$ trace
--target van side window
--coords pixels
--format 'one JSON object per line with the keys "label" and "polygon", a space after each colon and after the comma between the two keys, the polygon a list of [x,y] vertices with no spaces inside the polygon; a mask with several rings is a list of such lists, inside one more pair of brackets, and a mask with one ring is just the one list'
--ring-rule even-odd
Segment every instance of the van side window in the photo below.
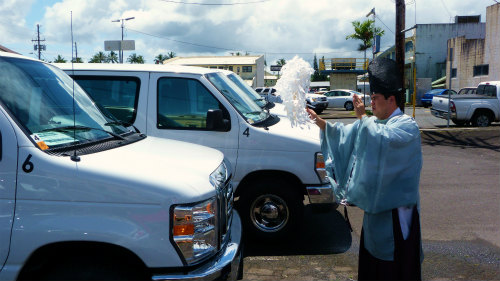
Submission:
{"label": "van side window", "polygon": [[222,106],[216,98],[198,81],[194,79],[165,77],[158,80],[158,97],[157,120],[157,127],[160,129],[193,129],[206,130],[206,123],[207,113],[209,109],[220,109],[224,110]]}
{"label": "van side window", "polygon": [[121,121],[132,124],[135,120],[137,109],[137,105],[140,86],[140,79],[136,77],[98,76],[74,76],[73,78],[91,97],[96,103],[108,110],[108,112]]}

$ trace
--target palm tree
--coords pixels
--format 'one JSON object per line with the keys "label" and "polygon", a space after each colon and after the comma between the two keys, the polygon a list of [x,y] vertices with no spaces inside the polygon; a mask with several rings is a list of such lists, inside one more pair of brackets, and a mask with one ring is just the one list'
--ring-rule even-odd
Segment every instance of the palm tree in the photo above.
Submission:
{"label": "palm tree", "polygon": [[100,51],[98,53],[94,54],[92,58],[89,61],[89,63],[101,63],[108,62],[108,58],[104,52]]}
{"label": "palm tree", "polygon": [[163,62],[164,61],[169,58],[167,55],[162,54],[158,54],[155,58],[154,60],[155,64],[162,64]]}
{"label": "palm tree", "polygon": [[109,55],[107,57],[107,62],[114,63],[118,63],[119,61],[118,54],[116,52],[112,51],[110,51]]}
{"label": "palm tree", "polygon": [[136,53],[132,53],[127,59],[127,63],[128,62],[132,64],[144,64],[145,62],[144,57],[141,55],[137,55]]}
{"label": "palm tree", "polygon": [[[346,40],[351,39],[361,40],[361,45],[360,43],[358,47],[358,51],[364,51],[363,69],[367,69],[366,58],[366,50],[373,46],[373,41],[374,37],[378,35],[380,36],[384,35],[384,31],[380,28],[374,26],[374,20],[368,19],[362,22],[358,21],[353,21],[352,24],[354,28],[354,33],[346,36]],[[365,98],[362,99],[365,101]],[[365,93],[365,88],[364,91]]]}
{"label": "palm tree", "polygon": [[173,58],[177,56],[175,52],[171,51],[172,52],[169,52],[167,56],[169,57],[167,58]]}
{"label": "palm tree", "polygon": [[276,64],[280,66],[284,66],[286,64],[286,60],[283,58],[282,58],[278,60],[277,59]]}
{"label": "palm tree", "polygon": [[75,63],[83,63],[83,61],[81,57],[77,57],[74,59],[72,59],[72,62]]}
{"label": "palm tree", "polygon": [[67,61],[65,58],[58,54],[57,58],[54,58],[54,63],[66,63]]}

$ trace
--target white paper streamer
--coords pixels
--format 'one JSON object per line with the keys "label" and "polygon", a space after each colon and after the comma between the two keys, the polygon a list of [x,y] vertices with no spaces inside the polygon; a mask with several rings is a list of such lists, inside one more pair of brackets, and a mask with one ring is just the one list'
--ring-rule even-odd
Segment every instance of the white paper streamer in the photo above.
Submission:
{"label": "white paper streamer", "polygon": [[306,94],[309,88],[310,82],[310,78],[314,71],[310,64],[297,56],[296,56],[284,65],[281,70],[282,75],[278,80],[276,86],[276,94],[280,96],[283,102],[283,104],[287,113],[287,117],[291,120],[291,125],[301,127],[304,125],[308,125],[312,123],[306,110]]}

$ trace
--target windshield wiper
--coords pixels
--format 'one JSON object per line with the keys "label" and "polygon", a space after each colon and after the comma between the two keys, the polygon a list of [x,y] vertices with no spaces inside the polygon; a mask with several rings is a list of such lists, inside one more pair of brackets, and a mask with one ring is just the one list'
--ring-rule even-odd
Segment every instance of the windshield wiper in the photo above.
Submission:
{"label": "windshield wiper", "polygon": [[126,127],[133,127],[136,132],[140,134],[141,133],[136,126],[135,126],[131,123],[118,120],[116,120],[114,121],[108,122],[104,124],[105,126],[116,125],[120,125]]}
{"label": "windshield wiper", "polygon": [[76,125],[74,126],[66,126],[50,128],[39,131],[42,132],[52,131],[61,132],[65,132],[74,130],[85,131],[95,130],[102,131],[116,138],[121,140],[125,140],[125,138],[113,132],[98,128],[87,127],[87,126]]}

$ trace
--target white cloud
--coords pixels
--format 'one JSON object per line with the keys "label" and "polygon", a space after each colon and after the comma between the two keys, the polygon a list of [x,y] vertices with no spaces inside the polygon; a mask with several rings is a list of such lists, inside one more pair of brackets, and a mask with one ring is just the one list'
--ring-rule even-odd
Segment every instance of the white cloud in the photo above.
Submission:
{"label": "white cloud", "polygon": [[[273,0],[256,4],[224,6],[206,6],[169,3],[159,0],[125,0],[109,1],[89,0],[85,1],[73,0],[63,0],[46,8],[40,21],[43,27],[43,33],[47,40],[49,58],[60,53],[67,57],[71,56],[70,29],[70,11],[73,11],[73,25],[74,39],[78,44],[79,55],[86,60],[96,52],[104,50],[104,40],[119,40],[121,35],[120,23],[114,23],[110,20],[134,16],[136,18],[125,23],[125,37],[136,41],[136,53],[144,56],[147,62],[152,62],[157,54],[173,51],[180,56],[203,54],[221,55],[229,53],[229,48],[235,51],[265,54],[268,65],[280,58],[291,59],[296,52],[306,60],[311,60],[315,51],[319,57],[362,57],[362,53],[356,51],[359,42],[352,40],[345,40],[345,36],[353,32],[351,22],[355,20],[363,21],[374,6],[377,14],[376,25],[386,30],[382,40],[382,47],[393,45],[394,39],[395,0]],[[480,2],[445,0],[416,0],[417,14],[417,23],[443,23],[450,22],[450,16],[481,14],[483,22],[486,6],[495,3],[486,1]],[[0,19],[0,33],[2,37],[0,44],[23,40],[27,41],[26,36],[31,37],[35,31],[25,27],[27,13],[15,8],[20,4],[28,6],[34,1],[22,0],[4,0],[0,6],[0,12],[9,17]],[[415,23],[415,4],[406,6],[406,23],[408,28]],[[243,1],[226,0],[225,3]],[[189,42],[194,44],[185,44],[177,41]],[[188,2],[200,2],[191,0],[182,0]],[[133,52],[125,52],[126,57]]]}

